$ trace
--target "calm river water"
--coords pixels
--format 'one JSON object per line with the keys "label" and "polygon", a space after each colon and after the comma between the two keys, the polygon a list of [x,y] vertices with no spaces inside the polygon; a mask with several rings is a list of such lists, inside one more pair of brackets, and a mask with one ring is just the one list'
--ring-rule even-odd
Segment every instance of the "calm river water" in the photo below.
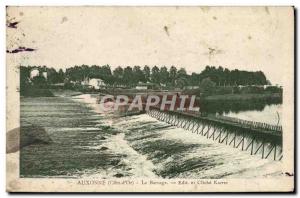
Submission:
{"label": "calm river water", "polygon": [[262,122],[273,125],[277,125],[277,124],[281,125],[281,119],[282,109],[282,105],[280,104],[273,104],[271,105],[267,105],[261,110],[247,110],[239,112],[233,112],[231,111],[227,113],[223,113],[223,115],[227,116],[241,119],[246,120],[258,122]]}

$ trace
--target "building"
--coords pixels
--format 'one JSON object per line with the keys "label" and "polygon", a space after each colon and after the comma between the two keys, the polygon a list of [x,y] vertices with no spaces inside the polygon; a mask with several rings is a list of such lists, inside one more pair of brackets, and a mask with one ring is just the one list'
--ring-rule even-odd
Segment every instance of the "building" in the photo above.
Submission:
{"label": "building", "polygon": [[47,72],[42,72],[42,76],[46,79],[47,79]]}
{"label": "building", "polygon": [[89,86],[89,78],[85,78],[83,79],[85,80],[81,81],[81,85],[85,86]]}
{"label": "building", "polygon": [[90,88],[96,89],[100,89],[101,87],[105,86],[105,84],[103,80],[98,78],[85,78],[81,83],[81,85],[86,86]]}
{"label": "building", "polygon": [[195,89],[199,89],[199,86],[184,86],[184,89],[192,90]]}
{"label": "building", "polygon": [[46,71],[42,72],[41,72],[37,69],[32,69],[30,72],[30,79],[32,79],[37,76],[43,76],[46,80],[47,78],[47,72]]}
{"label": "building", "polygon": [[137,90],[143,90],[152,89],[156,86],[155,85],[154,83],[148,83],[150,82],[145,83],[139,82],[136,87]]}
{"label": "building", "polygon": [[101,79],[93,78],[88,80],[90,81],[88,83],[90,87],[95,89],[99,89],[104,86],[105,86],[105,84],[103,80]]}
{"label": "building", "polygon": [[32,79],[37,76],[39,76],[39,70],[37,69],[32,69],[30,72],[30,79]]}

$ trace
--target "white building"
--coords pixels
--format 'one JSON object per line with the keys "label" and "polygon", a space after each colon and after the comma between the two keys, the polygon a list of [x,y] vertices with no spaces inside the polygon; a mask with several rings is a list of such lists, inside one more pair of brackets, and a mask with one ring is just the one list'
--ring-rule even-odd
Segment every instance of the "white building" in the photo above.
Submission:
{"label": "white building", "polygon": [[198,89],[200,87],[198,86],[184,86],[184,89],[193,90],[194,89]]}
{"label": "white building", "polygon": [[32,69],[30,72],[30,79],[32,79],[37,76],[43,76],[46,80],[47,78],[47,72],[45,72],[47,71],[43,72],[39,73],[41,72],[37,69]]}
{"label": "white building", "polygon": [[47,72],[42,72],[42,76],[46,79],[47,79]]}
{"label": "white building", "polygon": [[95,89],[100,89],[100,87],[105,86],[105,84],[103,80],[101,79],[93,78],[89,80],[89,86],[90,86]]}
{"label": "white building", "polygon": [[81,85],[86,86],[90,85],[89,84],[89,78],[85,78],[83,79],[85,80],[81,81]]}
{"label": "white building", "polygon": [[153,83],[148,83],[150,82],[144,83],[140,82],[136,85],[136,89],[138,90],[142,90],[153,89],[154,85]]}
{"label": "white building", "polygon": [[30,79],[35,78],[33,77],[39,76],[39,70],[37,69],[32,69],[30,73]]}
{"label": "white building", "polygon": [[147,85],[137,85],[136,88],[138,90],[147,90],[148,89]]}

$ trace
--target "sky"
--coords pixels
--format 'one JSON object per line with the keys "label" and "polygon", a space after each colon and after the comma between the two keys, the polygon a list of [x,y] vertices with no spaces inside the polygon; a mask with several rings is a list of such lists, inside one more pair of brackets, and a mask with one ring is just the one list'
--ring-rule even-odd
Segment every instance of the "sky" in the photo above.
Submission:
{"label": "sky", "polygon": [[113,68],[120,66],[148,65],[149,66],[184,67],[189,73],[194,72],[200,73],[206,65],[221,66],[226,68],[253,71],[263,71],[272,84],[281,84],[285,67],[291,67],[293,62],[293,12],[292,7],[148,7],[7,7],[7,20],[11,22],[18,21],[17,28],[7,28],[7,50],[12,50],[22,46],[36,49],[36,51],[7,54],[8,59],[18,60],[23,65],[44,65],[58,69],[84,64],[91,65],[103,65],[108,64]]}

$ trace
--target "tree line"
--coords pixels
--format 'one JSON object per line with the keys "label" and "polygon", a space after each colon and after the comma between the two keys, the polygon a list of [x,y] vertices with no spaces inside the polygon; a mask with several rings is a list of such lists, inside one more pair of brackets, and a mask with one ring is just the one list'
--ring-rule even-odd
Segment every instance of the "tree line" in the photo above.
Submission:
{"label": "tree line", "polygon": [[[47,83],[51,84],[60,83],[73,82],[78,83],[88,78],[101,78],[107,85],[114,86],[121,85],[129,87],[132,87],[136,85],[140,82],[145,83],[149,82],[160,86],[181,88],[185,86],[199,86],[204,83],[207,84],[212,84],[216,86],[261,85],[265,85],[270,84],[265,75],[262,71],[244,71],[236,69],[235,70],[231,70],[222,67],[206,66],[204,70],[199,73],[193,72],[192,74],[188,74],[184,68],[177,69],[175,66],[171,66],[169,70],[166,66],[159,67],[155,66],[151,68],[148,66],[132,66],[122,67],[120,66],[112,70],[110,66],[108,65],[99,66],[95,65],[90,66],[86,65],[79,66],[75,66],[68,68],[64,71],[61,69],[58,70],[44,66],[20,66],[20,77],[21,83],[28,83],[28,79],[30,78],[30,73],[33,69],[37,69],[41,72],[47,72]],[[39,76],[36,80],[43,81],[44,76]]]}

